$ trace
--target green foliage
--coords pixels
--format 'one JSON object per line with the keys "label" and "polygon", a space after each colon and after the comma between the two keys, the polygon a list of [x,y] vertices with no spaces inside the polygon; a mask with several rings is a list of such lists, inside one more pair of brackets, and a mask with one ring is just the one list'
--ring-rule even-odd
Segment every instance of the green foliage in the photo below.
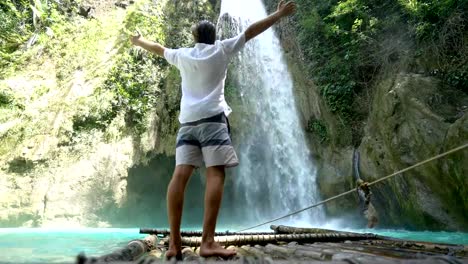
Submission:
{"label": "green foliage", "polygon": [[468,93],[468,47],[466,44],[468,33],[468,2],[464,1],[451,0],[439,1],[420,0],[415,2],[413,6],[407,7],[406,12],[411,13],[412,28],[419,43],[418,48],[418,53],[425,63],[425,68],[433,74],[443,80],[446,85],[453,87]]}
{"label": "green foliage", "polygon": [[7,58],[8,54],[14,51],[25,41],[26,41],[31,30],[31,20],[29,15],[28,8],[29,1],[15,1],[7,0],[0,3],[0,55],[2,60]]}
{"label": "green foliage", "polygon": [[133,51],[122,56],[110,73],[104,85],[104,89],[112,90],[115,94],[115,98],[112,104],[112,108],[116,111],[124,111],[126,114],[126,122],[129,127],[135,127],[137,131],[142,132],[146,129],[144,119],[146,113],[156,105],[158,93],[158,87],[161,76],[160,67],[149,57]]}
{"label": "green foliage", "polygon": [[[12,90],[2,84],[0,86],[0,108],[8,109],[12,110],[16,109],[20,109],[22,110],[24,109],[24,105],[22,101],[17,98]],[[8,118],[8,115],[4,117]],[[4,118],[0,118],[0,122],[2,119]]]}
{"label": "green foliage", "polygon": [[73,117],[72,122],[73,120],[73,130],[76,134],[82,131],[87,131],[95,129],[103,131],[108,127],[117,114],[110,101],[107,95],[102,93],[102,91],[98,91],[96,95],[91,97],[83,98],[81,104],[82,106]]}
{"label": "green foliage", "polygon": [[[149,0],[142,0],[129,7],[119,41],[121,54],[108,74],[101,90],[96,94],[111,94],[111,105],[102,107],[91,102],[92,107],[86,111],[82,111],[73,118],[73,127],[75,131],[97,129],[102,131],[106,129],[115,117],[120,113],[124,113],[126,125],[137,134],[143,133],[147,128],[147,117],[150,112],[158,109],[161,121],[166,123],[165,127],[172,128],[171,123],[177,124],[177,117],[179,108],[180,92],[180,79],[179,72],[174,67],[170,67],[164,59],[136,47],[132,47],[128,40],[129,36],[138,30],[147,39],[155,41],[168,47],[184,47],[192,44],[192,37],[190,31],[191,25],[201,17],[208,18],[212,15],[212,6],[206,1],[201,1],[196,5],[190,1],[180,3],[171,1],[156,3]],[[174,131],[165,131],[170,134]]]}
{"label": "green foliage", "polygon": [[47,26],[50,22],[49,17],[52,9],[47,0],[44,1],[40,0],[32,0],[32,4],[30,6],[33,16],[33,24],[36,29],[38,29],[42,27],[43,26]]}
{"label": "green foliage", "polygon": [[461,0],[399,0],[400,4],[405,8],[406,13],[410,15],[409,19],[412,23],[412,25],[416,30],[417,37],[420,39],[425,39],[437,37],[438,32],[441,28],[451,16],[458,12],[461,13],[468,11],[468,2]]}
{"label": "green foliage", "polygon": [[465,65],[459,68],[453,68],[449,70],[451,71],[445,72],[441,74],[444,81],[444,82],[450,86],[454,87],[468,94],[468,64],[465,64]]}
{"label": "green foliage", "polygon": [[57,37],[44,41],[45,51],[52,57],[56,59],[56,76],[59,82],[65,83],[72,79],[75,71],[92,68],[96,77],[103,73],[101,70],[103,65],[96,65],[99,61],[105,49],[101,44],[103,40],[112,38],[110,31],[104,24],[96,20],[94,20],[77,27],[74,23],[58,23],[51,26]]}
{"label": "green foliage", "polygon": [[0,69],[14,65],[21,64],[22,60],[19,59],[23,53],[17,54],[21,47],[26,47],[27,42],[35,36],[40,38],[48,27],[52,27],[57,24],[63,23],[64,19],[75,12],[77,8],[77,1],[71,0],[56,1],[44,0],[21,0],[17,1],[9,0],[0,2]]}
{"label": "green foliage", "polygon": [[189,46],[193,44],[193,37],[191,33],[191,27],[199,21],[204,20],[212,20],[216,16],[214,13],[212,4],[206,0],[200,0],[196,1],[167,1],[167,2],[164,8],[164,14],[166,18],[165,33],[167,37],[166,45],[171,48]]}
{"label": "green foliage", "polygon": [[410,22],[410,29],[415,35],[418,42],[418,54],[427,60],[425,67],[433,74],[441,78],[445,84],[459,89],[468,93],[468,49],[466,45],[466,37],[468,33],[468,2],[460,0],[400,0]]}
{"label": "green foliage", "polygon": [[309,69],[325,100],[332,111],[348,120],[354,119],[352,104],[357,93],[370,83],[380,66],[379,62],[372,61],[370,51],[375,48],[376,43],[375,39],[378,31],[385,27],[382,23],[383,10],[389,8],[384,4],[379,4],[375,1],[356,0],[336,1],[322,1],[312,2],[304,0],[299,0],[298,3],[301,7],[298,12],[298,26],[300,43],[303,48]]}
{"label": "green foliage", "polygon": [[[123,33],[127,36],[135,34],[137,30],[147,39],[153,40],[164,45],[165,43],[165,36],[163,31],[164,27],[164,19],[163,8],[162,4],[154,4],[150,1],[139,1],[135,6],[131,6],[126,16],[124,23],[124,31]],[[127,37],[126,41],[127,45],[131,45],[130,44]],[[126,48],[129,46],[125,46]]]}
{"label": "green foliage", "polygon": [[309,120],[306,129],[306,131],[315,135],[319,138],[321,143],[325,143],[329,141],[329,138],[328,131],[327,127],[323,121],[315,119],[313,119],[313,118]]}
{"label": "green foliage", "polygon": [[323,65],[318,74],[317,79],[318,83],[320,83],[320,90],[321,94],[325,99],[332,112],[337,113],[347,118],[351,118],[351,107],[353,100],[356,87],[356,83],[353,79],[352,73],[352,69],[349,69],[348,65],[344,65],[343,67],[337,68],[339,62]]}
{"label": "green foliage", "polygon": [[1,90],[0,93],[0,107],[8,106],[12,101],[13,101],[12,96],[5,91]]}
{"label": "green foliage", "polygon": [[167,63],[161,58],[159,58],[139,48],[131,47],[128,38],[138,30],[142,33],[145,38],[156,41],[164,46],[165,42],[164,26],[165,28],[162,3],[154,4],[150,1],[145,0],[137,3],[128,10],[124,23],[124,28],[121,33],[124,38],[122,49],[123,54],[119,58],[108,74],[103,89],[113,93],[112,105],[109,112],[103,112],[83,118],[76,120],[76,126],[92,128],[104,129],[117,114],[119,112],[124,112],[127,126],[135,130],[138,135],[145,131],[147,123],[145,117],[156,105],[160,96],[160,92],[159,88],[161,80],[166,74]]}
{"label": "green foliage", "polygon": [[[378,75],[382,73],[382,69],[393,70],[388,66],[402,58],[407,59],[409,46],[426,61],[427,71],[441,78],[446,84],[466,91],[468,82],[468,51],[466,47],[468,24],[468,2],[457,0],[345,0],[321,0],[317,1],[297,0],[298,8],[296,26],[300,45],[303,52],[307,68],[325,101],[333,113],[337,115],[342,122],[348,126],[361,123],[363,117],[361,109],[355,109],[359,104],[355,103],[356,99],[372,93],[365,90],[371,88]],[[412,42],[416,42],[416,46],[412,46]],[[409,43],[399,43],[405,40]]]}

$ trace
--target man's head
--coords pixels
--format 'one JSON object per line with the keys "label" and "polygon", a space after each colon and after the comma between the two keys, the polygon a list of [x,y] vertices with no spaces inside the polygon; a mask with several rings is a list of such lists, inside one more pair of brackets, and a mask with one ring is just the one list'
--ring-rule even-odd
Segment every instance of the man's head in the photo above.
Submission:
{"label": "man's head", "polygon": [[214,24],[208,21],[204,20],[197,24],[192,27],[192,33],[194,37],[195,41],[195,42],[200,43],[210,44],[211,45],[215,43],[216,37],[216,28]]}

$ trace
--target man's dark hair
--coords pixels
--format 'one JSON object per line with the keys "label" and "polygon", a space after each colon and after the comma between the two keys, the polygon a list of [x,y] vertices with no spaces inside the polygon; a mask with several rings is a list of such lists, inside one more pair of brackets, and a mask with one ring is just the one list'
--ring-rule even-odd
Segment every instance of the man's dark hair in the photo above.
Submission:
{"label": "man's dark hair", "polygon": [[204,20],[203,20],[193,27],[192,28],[192,33],[197,43],[202,43],[209,44],[211,45],[215,43],[216,37],[216,28],[214,24],[208,21]]}

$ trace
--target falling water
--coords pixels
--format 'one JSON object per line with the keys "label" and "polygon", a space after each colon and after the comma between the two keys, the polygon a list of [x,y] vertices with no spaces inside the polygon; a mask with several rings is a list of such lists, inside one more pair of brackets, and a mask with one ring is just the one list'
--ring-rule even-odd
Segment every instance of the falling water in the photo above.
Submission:
{"label": "falling water", "polygon": [[[240,161],[240,165],[233,176],[235,183],[236,203],[242,205],[237,212],[252,223],[280,216],[286,213],[306,207],[317,201],[319,197],[316,186],[316,170],[307,144],[294,99],[292,79],[282,55],[282,51],[279,41],[271,28],[248,43],[237,60],[233,75],[240,95],[241,107],[234,109],[240,120],[236,122],[236,133],[233,135]],[[222,0],[221,14],[228,13],[233,26],[230,30],[240,32],[253,22],[267,16],[265,8],[260,0]],[[302,213],[288,221],[307,223],[311,225],[317,225],[323,214],[321,208],[316,208]]]}

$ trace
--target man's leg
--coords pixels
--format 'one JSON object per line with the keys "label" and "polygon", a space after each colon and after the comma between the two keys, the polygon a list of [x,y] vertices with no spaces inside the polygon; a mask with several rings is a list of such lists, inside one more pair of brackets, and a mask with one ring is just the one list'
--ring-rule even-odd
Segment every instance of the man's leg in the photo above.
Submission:
{"label": "man's leg", "polygon": [[231,250],[227,250],[214,242],[214,238],[217,218],[222,199],[225,175],[224,166],[207,167],[205,198],[204,219],[203,228],[202,243],[200,249],[200,256],[206,257],[211,256],[215,256],[228,257],[236,254],[236,252]]}
{"label": "man's leg", "polygon": [[169,249],[166,253],[166,257],[169,258],[176,256],[177,257],[181,257],[181,237],[180,230],[183,207],[185,189],[188,181],[194,169],[194,167],[190,165],[178,165],[175,169],[174,173],[168,187],[167,194],[167,201],[168,215],[170,226],[170,232]]}

